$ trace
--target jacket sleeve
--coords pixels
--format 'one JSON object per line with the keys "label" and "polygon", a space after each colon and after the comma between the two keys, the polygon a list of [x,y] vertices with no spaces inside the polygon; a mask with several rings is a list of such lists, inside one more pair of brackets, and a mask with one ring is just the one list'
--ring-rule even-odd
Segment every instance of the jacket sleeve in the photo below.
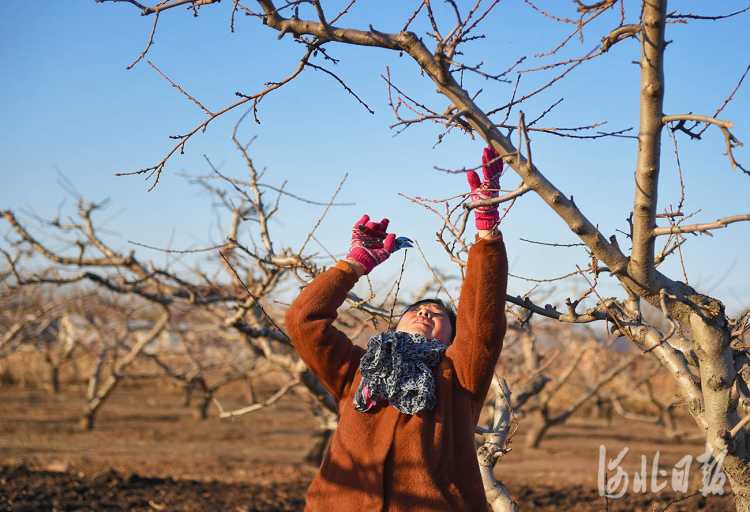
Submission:
{"label": "jacket sleeve", "polygon": [[459,385],[477,401],[485,400],[503,344],[506,329],[505,302],[508,272],[508,264],[504,242],[501,235],[495,238],[476,242],[470,249],[468,260],[466,277],[462,286],[457,315],[456,336],[451,346],[447,349],[446,354],[452,361]]}
{"label": "jacket sleeve", "polygon": [[336,403],[345,395],[355,376],[363,352],[362,348],[355,346],[349,338],[332,325],[337,316],[337,310],[344,302],[348,293],[356,282],[356,277],[346,264],[340,262],[337,266],[328,270],[314,279],[298,296],[287,311],[285,320],[288,333],[300,356],[312,373],[331,393]]}

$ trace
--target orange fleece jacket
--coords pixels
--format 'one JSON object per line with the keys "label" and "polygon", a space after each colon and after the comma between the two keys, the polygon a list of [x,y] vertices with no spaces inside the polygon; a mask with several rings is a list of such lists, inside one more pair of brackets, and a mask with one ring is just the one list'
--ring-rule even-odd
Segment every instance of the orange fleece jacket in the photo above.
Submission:
{"label": "orange fleece jacket", "polygon": [[356,275],[342,262],[319,276],[299,295],[286,314],[286,325],[291,339],[307,366],[331,393],[338,406],[339,423],[318,474],[308,490],[306,511],[338,512],[403,511],[487,511],[488,507],[481,479],[475,448],[475,430],[502,346],[506,329],[505,306],[508,266],[502,235],[492,239],[478,241],[471,247],[457,314],[456,338],[435,370],[437,403],[434,411],[423,410],[414,415],[403,414],[383,401],[365,413],[354,410],[354,394],[361,380],[359,363],[364,351],[333,326],[338,310],[356,281]]}

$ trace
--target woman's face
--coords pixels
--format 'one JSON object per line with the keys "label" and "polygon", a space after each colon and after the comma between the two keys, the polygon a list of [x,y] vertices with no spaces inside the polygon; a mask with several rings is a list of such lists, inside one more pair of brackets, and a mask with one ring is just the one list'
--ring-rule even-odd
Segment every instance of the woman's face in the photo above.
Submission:
{"label": "woman's face", "polygon": [[438,304],[432,303],[422,303],[416,305],[408,310],[403,314],[395,330],[422,335],[429,339],[436,339],[446,345],[450,345],[451,341],[452,328],[449,317],[446,313]]}

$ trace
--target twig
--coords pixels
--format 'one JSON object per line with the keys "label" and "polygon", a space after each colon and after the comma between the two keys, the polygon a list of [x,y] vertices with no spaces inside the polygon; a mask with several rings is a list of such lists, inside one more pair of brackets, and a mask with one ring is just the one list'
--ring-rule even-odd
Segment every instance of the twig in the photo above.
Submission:
{"label": "twig", "polygon": [[288,336],[276,323],[265,310],[256,296],[252,294],[239,275],[236,270],[229,262],[222,252],[219,252],[219,254],[222,258],[228,267],[234,274],[239,282],[245,290],[246,292],[253,300],[263,314],[271,323],[277,330],[277,331],[283,335],[290,344],[292,343],[290,338]]}
{"label": "twig", "polygon": [[146,10],[148,8],[147,7],[139,3],[135,0],[95,0],[96,3],[103,3],[108,1],[115,2],[126,2],[131,4],[137,7],[142,10]]}
{"label": "twig", "polygon": [[541,242],[530,240],[522,238],[519,238],[519,240],[534,244],[543,245],[553,247],[584,247],[587,245],[583,243],[563,244],[551,243]]}
{"label": "twig", "polygon": [[[682,173],[681,164],[679,156],[677,141],[676,137],[673,130],[669,130],[668,132],[673,140],[674,146],[674,150],[680,184],[680,199],[678,203],[676,215],[681,211],[684,202],[685,196],[685,188]],[[671,204],[670,207],[671,210]]]}
{"label": "twig", "polygon": [[293,380],[288,383],[267,400],[261,403],[253,404],[247,407],[231,411],[225,412],[216,398],[211,398],[216,405],[220,412],[219,417],[222,418],[235,418],[268,406],[272,405],[294,387],[300,384],[300,380]]}
{"label": "twig", "polygon": [[457,308],[457,304],[452,297],[443,284],[441,280],[426,258],[418,242],[415,242],[417,247],[425,262],[428,267],[432,273],[434,277],[439,284],[441,288],[446,294],[450,300],[454,308]]}
{"label": "twig", "polygon": [[701,232],[707,232],[707,230],[724,228],[729,224],[736,222],[746,221],[750,221],[750,214],[742,214],[720,219],[711,223],[707,223],[682,226],[676,225],[668,227],[657,227],[652,230],[652,236],[657,236],[669,234]]}
{"label": "twig", "polygon": [[673,504],[682,501],[686,500],[695,496],[699,493],[697,492],[694,493],[690,495],[678,498],[671,500],[661,512],[666,512],[669,507]]}
{"label": "twig", "polygon": [[159,17],[159,13],[157,11],[154,21],[153,27],[149,39],[147,46],[137,59],[126,68],[128,70],[133,68],[146,54],[150,48],[153,43],[154,36],[158,21]]}
{"label": "twig", "polygon": [[234,25],[235,13],[238,7],[239,1],[240,0],[234,0],[231,14],[230,19],[230,32],[234,34]]}
{"label": "twig", "polygon": [[312,238],[335,263],[337,259],[313,234]]}
{"label": "twig", "polygon": [[422,1],[419,6],[407,21],[405,25],[402,30],[402,32],[405,32],[408,28],[411,23],[416,17],[422,8],[426,4],[425,0],[422,0]]}
{"label": "twig", "polygon": [[401,267],[398,280],[397,279],[395,294],[394,293],[393,303],[389,314],[388,325],[388,330],[390,330],[393,317],[393,313],[397,303],[398,295],[400,287],[401,280],[403,276],[407,255],[407,249],[404,249],[404,256]]}
{"label": "twig", "polygon": [[170,3],[162,2],[153,7],[144,8],[141,15],[148,15],[154,13],[158,13],[165,10],[189,3],[193,5],[189,6],[193,8],[220,2],[222,0],[176,0]]}
{"label": "twig", "polygon": [[178,250],[166,249],[155,247],[129,240],[128,239],[128,243],[139,246],[167,253],[193,253],[210,251],[216,249],[220,249],[225,248],[228,246],[234,246],[234,244],[230,242],[223,244],[207,248],[190,250]]}
{"label": "twig", "polygon": [[692,14],[679,14],[671,13],[667,14],[667,18],[682,18],[704,20],[709,20],[713,21],[727,18],[735,16],[744,12],[750,9],[750,6],[743,9],[732,13],[727,15],[707,16],[696,15]]}
{"label": "twig", "polygon": [[[683,274],[685,280],[685,284],[689,285],[688,277],[685,266],[684,259],[681,248],[682,242],[677,244],[677,249],[679,256],[680,261]],[[680,240],[684,243],[685,239],[682,235],[678,234],[676,238],[677,238],[678,243]]]}
{"label": "twig", "polygon": [[351,95],[355,97],[360,104],[365,107],[370,114],[375,114],[375,112],[349,87],[334,73],[320,66],[308,62],[306,65],[314,69],[322,71],[327,74],[328,74],[338,81],[343,88]]}
{"label": "twig", "polygon": [[333,24],[345,14],[347,13],[349,8],[354,4],[356,0],[351,0],[351,2],[329,23]]}
{"label": "twig", "polygon": [[[329,205],[334,206],[351,206],[357,203],[328,203],[310,200],[296,195],[268,184],[261,183],[257,183],[257,186],[269,189],[302,202],[309,204],[321,206],[325,206]],[[192,175],[181,173],[176,173],[177,176],[198,180],[217,179],[222,179],[229,182],[250,187],[254,186],[251,183],[231,177],[216,175]]]}
{"label": "twig", "polygon": [[[719,114],[733,98],[733,97],[741,85],[750,70],[750,66],[749,64],[744,72],[738,83],[732,92],[727,98],[722,105],[722,106],[717,109],[713,116],[714,118],[719,115]],[[709,126],[707,123],[702,130],[698,133],[699,137]]]}
{"label": "twig", "polygon": [[180,91],[184,95],[198,106],[205,112],[210,116],[213,116],[214,114],[204,107],[201,103],[186,92],[179,86],[171,80],[154,65],[153,65],[151,61],[146,62],[154,69],[174,87]]}
{"label": "twig", "polygon": [[188,134],[174,137],[180,140],[157,165],[132,172],[116,173],[116,176],[136,175],[148,173],[147,179],[156,174],[153,185],[147,190],[152,191],[158,183],[162,171],[167,162],[175,153],[179,148],[183,154],[186,142],[199,131],[205,131],[210,123],[218,117],[253,99],[253,109],[257,105],[257,101],[262,98],[267,94],[286,84],[300,74],[303,70],[307,61],[317,47],[316,45],[309,45],[308,49],[297,68],[292,74],[279,82],[267,84],[267,88],[260,92],[253,95],[245,95],[236,93],[243,98],[235,103],[212,115],[206,120],[193,129]]}
{"label": "twig", "polygon": [[740,167],[745,173],[750,175],[750,171],[745,170],[742,166],[737,163],[733,155],[733,148],[743,144],[728,130],[733,127],[733,123],[706,116],[689,114],[682,114],[678,115],[669,115],[662,118],[664,124],[675,121],[680,121],[674,129],[683,131],[693,138],[698,138],[700,137],[684,127],[684,121],[688,120],[713,124],[719,127],[724,134],[728,158],[733,169]]}
{"label": "twig", "polygon": [[544,279],[534,278],[529,278],[513,274],[511,273],[507,274],[511,277],[522,280],[530,282],[542,283],[545,282],[556,282],[581,273],[581,272],[577,270],[572,272],[571,272],[562,276],[551,278]]}
{"label": "twig", "polygon": [[[519,99],[512,99],[510,103],[486,112],[487,117],[503,110],[512,108],[515,105],[520,103],[550,87],[556,82],[560,80],[584,61],[580,60],[574,64],[545,85]],[[530,71],[529,69],[524,71]]]}
{"label": "twig", "polygon": [[316,230],[319,226],[323,219],[326,215],[337,195],[341,189],[348,176],[348,173],[346,173],[325,209],[323,213],[303,244],[298,253],[301,255],[304,249]]}

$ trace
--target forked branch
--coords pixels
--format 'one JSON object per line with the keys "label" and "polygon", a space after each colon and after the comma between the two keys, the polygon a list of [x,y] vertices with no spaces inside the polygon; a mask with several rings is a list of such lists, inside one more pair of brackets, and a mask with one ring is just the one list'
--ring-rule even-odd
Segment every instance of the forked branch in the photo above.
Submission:
{"label": "forked branch", "polygon": [[733,127],[733,123],[706,116],[689,114],[681,114],[679,115],[670,115],[662,117],[662,122],[666,124],[677,121],[677,125],[672,129],[685,132],[692,138],[700,138],[700,134],[695,134],[689,129],[685,127],[685,121],[694,121],[702,123],[712,124],[719,127],[724,135],[727,153],[731,165],[733,169],[739,168],[745,173],[750,175],[750,171],[748,171],[741,165],[736,162],[733,153],[735,147],[744,145],[728,130]]}

